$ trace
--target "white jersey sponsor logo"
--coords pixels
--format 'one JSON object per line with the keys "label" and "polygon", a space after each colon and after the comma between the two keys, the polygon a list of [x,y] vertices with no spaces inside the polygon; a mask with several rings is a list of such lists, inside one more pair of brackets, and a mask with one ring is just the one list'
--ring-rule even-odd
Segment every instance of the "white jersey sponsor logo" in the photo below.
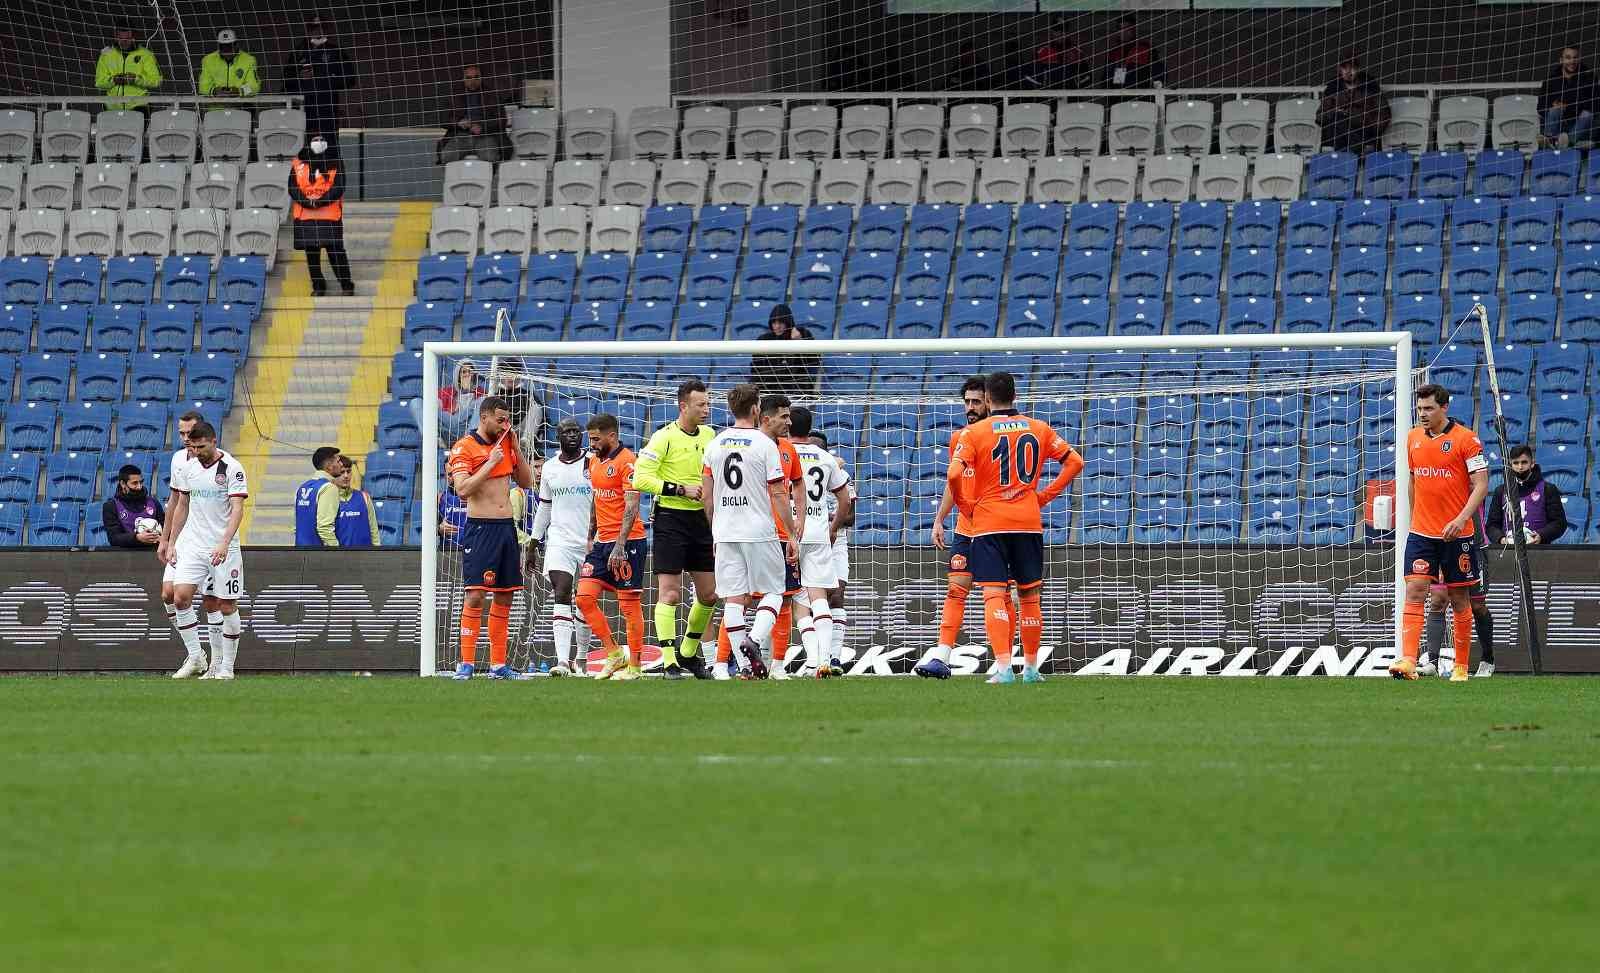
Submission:
{"label": "white jersey sponsor logo", "polygon": [[[208,467],[195,457],[186,458],[174,473],[172,488],[188,494],[188,513],[177,542],[180,550],[212,550],[219,544],[226,530],[229,517],[230,497],[248,497],[248,484],[245,472],[239,461],[226,451],[218,450],[214,462]],[[229,546],[237,547],[239,542],[236,535]]]}
{"label": "white jersey sponsor logo", "polygon": [[706,449],[703,462],[713,481],[713,537],[718,542],[755,542],[776,540],[777,536],[769,485],[783,480],[782,463],[775,442],[759,430],[734,427],[719,432]]}
{"label": "white jersey sponsor logo", "polygon": [[551,547],[587,548],[591,514],[593,488],[587,473],[587,461],[581,453],[576,461],[569,463],[558,456],[546,461],[541,476],[539,495],[540,502],[550,505],[550,519],[545,541]]}
{"label": "white jersey sponsor logo", "polygon": [[803,471],[806,503],[802,543],[825,545],[833,542],[828,535],[828,528],[837,505],[836,490],[849,484],[849,478],[831,453],[808,443],[796,444],[796,450]]}

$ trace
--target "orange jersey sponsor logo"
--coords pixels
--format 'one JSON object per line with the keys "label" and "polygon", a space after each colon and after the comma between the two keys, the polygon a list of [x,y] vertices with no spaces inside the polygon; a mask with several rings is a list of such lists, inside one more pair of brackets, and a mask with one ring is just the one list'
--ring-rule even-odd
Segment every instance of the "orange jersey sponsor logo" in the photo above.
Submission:
{"label": "orange jersey sponsor logo", "polygon": [[[446,470],[449,481],[453,485],[457,474],[474,475],[487,461],[496,444],[483,439],[475,431],[460,438],[452,447],[448,456]],[[514,434],[508,434],[499,443],[504,455],[490,472],[490,478],[510,476],[515,466],[518,446]]]}
{"label": "orange jersey sponsor logo", "polygon": [[[1442,538],[1446,526],[1461,514],[1472,493],[1471,474],[1488,468],[1480,440],[1470,429],[1451,420],[1437,436],[1419,427],[1411,430],[1408,436],[1407,459],[1412,478],[1411,532],[1429,537]],[[1468,537],[1474,534],[1476,517],[1469,517],[1459,536]]]}
{"label": "orange jersey sponsor logo", "polygon": [[[971,520],[957,508],[957,515],[956,532],[964,536],[972,536],[973,530]],[[948,449],[948,459],[953,460],[955,456],[957,445],[964,429],[957,429],[952,431]]]}
{"label": "orange jersey sponsor logo", "polygon": [[[636,461],[635,453],[623,447],[610,457],[591,456],[588,462],[588,473],[593,492],[593,504],[596,527],[596,537],[599,542],[617,541],[626,505],[625,495],[630,489]],[[646,533],[642,518],[636,518],[629,534],[629,540],[643,539]]]}
{"label": "orange jersey sponsor logo", "polygon": [[[787,495],[789,485],[804,480],[804,469],[800,462],[798,454],[791,441],[786,437],[777,437],[776,442],[780,459],[780,468]],[[774,517],[779,541],[783,542],[789,540],[789,533],[785,528],[782,520],[777,514],[777,509],[774,505]],[[804,515],[802,511],[797,518],[797,526],[803,525]],[[791,514],[794,513],[791,503]]]}
{"label": "orange jersey sponsor logo", "polygon": [[1042,524],[1036,487],[1046,459],[1062,461],[1070,454],[1070,446],[1045,422],[1010,410],[993,414],[961,431],[951,461],[951,471],[960,471],[961,497],[968,498],[973,508],[972,536],[1005,532],[1041,533]]}

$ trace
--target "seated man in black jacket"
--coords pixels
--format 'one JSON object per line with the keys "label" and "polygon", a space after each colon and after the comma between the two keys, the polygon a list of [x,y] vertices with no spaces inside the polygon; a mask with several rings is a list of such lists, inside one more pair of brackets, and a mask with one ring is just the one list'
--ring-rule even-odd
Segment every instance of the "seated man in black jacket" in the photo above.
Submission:
{"label": "seated man in black jacket", "polygon": [[1563,147],[1589,140],[1592,125],[1596,83],[1595,74],[1582,63],[1579,48],[1569,46],[1561,50],[1559,63],[1541,86],[1538,108],[1541,119],[1541,133],[1545,144]]}
{"label": "seated man in black jacket", "polygon": [[143,471],[137,466],[129,464],[120,467],[115,495],[104,503],[102,513],[104,530],[108,541],[112,546],[137,549],[154,549],[161,539],[164,511],[160,502],[146,492],[143,477]]}

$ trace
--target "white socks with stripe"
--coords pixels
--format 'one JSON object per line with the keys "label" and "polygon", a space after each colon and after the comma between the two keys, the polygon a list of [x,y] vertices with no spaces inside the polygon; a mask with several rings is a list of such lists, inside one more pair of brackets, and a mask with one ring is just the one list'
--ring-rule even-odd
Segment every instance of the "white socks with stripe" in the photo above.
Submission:
{"label": "white socks with stripe", "polygon": [[557,662],[559,666],[570,666],[575,636],[575,630],[572,605],[552,604],[554,648]]}
{"label": "white socks with stripe", "polygon": [[815,635],[815,653],[812,652],[812,646],[807,645],[808,661],[817,667],[829,660],[829,653],[832,648],[834,627],[832,613],[825,598],[820,598],[813,601],[810,606]]}
{"label": "white socks with stripe", "polygon": [[766,645],[776,621],[777,614],[782,605],[783,597],[782,593],[768,593],[760,599],[749,633],[749,638],[759,645]]}
{"label": "white socks with stripe", "polygon": [[204,654],[198,629],[198,621],[197,614],[192,606],[189,608],[175,611],[174,620],[174,626],[178,633],[190,658],[202,658]]}
{"label": "white socks with stripe", "polygon": [[222,615],[222,623],[221,628],[222,638],[223,660],[227,672],[232,673],[238,656],[239,644],[242,632],[242,618],[236,609],[233,613]]}

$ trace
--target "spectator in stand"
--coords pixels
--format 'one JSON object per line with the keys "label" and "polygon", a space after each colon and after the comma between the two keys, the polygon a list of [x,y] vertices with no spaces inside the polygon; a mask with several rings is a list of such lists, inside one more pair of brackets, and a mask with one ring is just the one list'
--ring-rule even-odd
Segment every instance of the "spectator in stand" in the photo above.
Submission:
{"label": "spectator in stand", "polygon": [[1324,144],[1331,146],[1335,151],[1362,154],[1379,148],[1382,135],[1390,122],[1390,111],[1387,103],[1382,97],[1380,85],[1362,70],[1358,56],[1351,54],[1339,63],[1337,77],[1325,86],[1315,119],[1322,129]]}
{"label": "spectator in stand", "polygon": [[105,501],[102,512],[103,524],[108,543],[117,547],[140,549],[153,549],[160,543],[164,516],[163,507],[157,499],[146,492],[141,469],[132,464],[122,466],[119,471],[116,491],[113,497]]}
{"label": "spectator in stand", "polygon": [[337,501],[332,505],[332,515],[326,529],[323,522],[324,512],[318,507],[318,534],[323,538],[324,546],[346,548],[379,547],[380,541],[374,506],[370,495],[352,485],[354,463],[350,458],[342,455],[337,458],[332,480],[332,490],[328,491]]}
{"label": "spectator in stand", "polygon": [[441,441],[453,442],[472,426],[478,413],[478,402],[487,395],[487,390],[474,365],[470,362],[463,361],[458,364],[453,386],[439,388],[439,421]]}
{"label": "spectator in stand", "polygon": [[[819,362],[816,355],[791,353],[781,354],[755,356],[752,365],[751,381],[765,394],[782,394],[794,396],[815,395]],[[800,341],[811,340],[813,336],[796,322],[788,305],[780,303],[774,306],[769,317],[769,331],[761,335],[758,340],[787,341]]]}
{"label": "spectator in stand", "polygon": [[461,86],[453,96],[451,109],[445,121],[446,135],[439,141],[436,153],[439,164],[443,165],[473,156],[487,163],[497,163],[504,155],[501,144],[504,128],[504,115],[500,100],[490,88],[486,88],[479,65],[467,65],[463,71]]}
{"label": "spectator in stand", "polygon": [[294,248],[304,252],[313,296],[319,297],[327,294],[327,284],[321,267],[321,251],[325,249],[344,296],[354,296],[355,289],[343,236],[342,198],[346,190],[346,174],[337,148],[324,133],[314,133],[298,154],[288,173],[288,192],[292,202],[293,234]]}
{"label": "spectator in stand", "polygon": [[260,85],[256,60],[251,54],[239,50],[235,32],[231,29],[223,29],[217,36],[218,49],[206,55],[202,61],[199,83],[200,93],[206,97],[252,97],[259,93]]}
{"label": "spectator in stand", "polygon": [[96,64],[94,86],[110,98],[125,98],[130,100],[108,102],[106,107],[111,110],[146,110],[146,103],[142,98],[161,84],[163,79],[156,57],[146,46],[138,44],[133,27],[119,24],[115,32],[115,44],[102,49]]}
{"label": "spectator in stand", "polygon": [[506,401],[512,427],[521,442],[530,443],[542,442],[544,407],[538,395],[536,385],[524,380],[523,364],[517,359],[503,360],[497,394]]}
{"label": "spectator in stand", "polygon": [[1541,86],[1538,107],[1542,120],[1542,144],[1563,147],[1588,141],[1592,125],[1596,93],[1596,75],[1582,62],[1579,48],[1572,46],[1562,48],[1558,65]]}
{"label": "spectator in stand", "polygon": [[354,70],[348,57],[328,35],[328,26],[319,16],[313,16],[307,21],[305,43],[296,51],[285,79],[285,88],[288,93],[303,95],[308,137],[320,132],[336,147],[340,125],[339,100],[343,92],[350,87],[354,77]]}
{"label": "spectator in stand", "polygon": [[[1551,544],[1566,532],[1568,525],[1560,492],[1556,485],[1544,480],[1531,446],[1525,444],[1514,447],[1509,454],[1510,466],[1516,478],[1525,530],[1525,539],[1527,544]],[[1506,498],[1506,486],[1502,483],[1494,492],[1485,511],[1485,526],[1487,538],[1491,543],[1514,545],[1514,536],[1509,532],[1512,524]]]}
{"label": "spectator in stand", "polygon": [[1076,43],[1074,37],[1064,24],[1056,24],[1045,41],[1035,52],[1029,78],[1030,86],[1038,89],[1061,90],[1089,88],[1092,84],[1092,66]]}
{"label": "spectator in stand", "polygon": [[1139,37],[1137,19],[1131,14],[1121,17],[1118,31],[1113,39],[1104,81],[1104,87],[1116,89],[1143,89],[1162,86],[1165,81],[1165,66],[1157,49],[1150,42]]}

